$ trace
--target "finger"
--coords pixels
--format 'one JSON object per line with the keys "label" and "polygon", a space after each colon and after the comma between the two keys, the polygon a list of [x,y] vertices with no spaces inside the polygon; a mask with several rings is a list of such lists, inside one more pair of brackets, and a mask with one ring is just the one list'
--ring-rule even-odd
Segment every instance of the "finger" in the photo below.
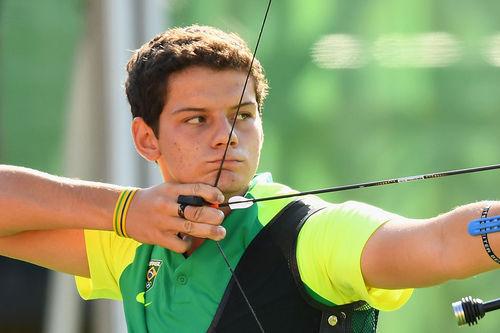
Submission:
{"label": "finger", "polygon": [[206,201],[210,203],[219,204],[224,202],[224,196],[222,192],[217,188],[206,184],[197,183],[193,184],[178,184],[178,195],[187,195],[200,196]]}
{"label": "finger", "polygon": [[206,238],[214,240],[220,240],[224,238],[226,234],[226,231],[224,227],[220,226],[194,222],[186,219],[176,218],[173,225],[176,230],[173,230],[176,234],[180,232],[188,235],[194,237],[202,238]]}
{"label": "finger", "polygon": [[183,233],[179,233],[181,234],[177,234],[179,235],[177,236],[183,240],[190,240],[188,241],[192,242],[193,237],[189,235]]}
{"label": "finger", "polygon": [[162,241],[158,241],[157,244],[163,247],[171,250],[178,253],[184,253],[188,251],[191,247],[192,243],[192,239],[190,237],[186,237],[183,239],[179,238],[176,234],[168,234]]}
{"label": "finger", "polygon": [[184,210],[184,218],[193,222],[206,223],[214,225],[219,225],[223,222],[224,218],[224,213],[218,209],[207,206],[186,206]]}

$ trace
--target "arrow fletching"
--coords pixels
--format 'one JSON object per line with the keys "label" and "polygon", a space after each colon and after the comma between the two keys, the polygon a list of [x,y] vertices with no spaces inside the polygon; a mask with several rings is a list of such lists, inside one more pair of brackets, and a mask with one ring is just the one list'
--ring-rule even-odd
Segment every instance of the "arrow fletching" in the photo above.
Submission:
{"label": "arrow fletching", "polygon": [[250,207],[254,204],[253,200],[240,196],[234,196],[229,199],[227,204],[232,210],[237,209],[244,209]]}

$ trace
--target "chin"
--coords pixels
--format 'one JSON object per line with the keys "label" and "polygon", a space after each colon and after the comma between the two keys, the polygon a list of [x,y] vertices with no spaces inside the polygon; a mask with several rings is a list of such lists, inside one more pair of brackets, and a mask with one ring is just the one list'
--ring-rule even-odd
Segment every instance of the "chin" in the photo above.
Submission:
{"label": "chin", "polygon": [[236,175],[234,174],[228,177],[227,173],[223,172],[219,181],[218,187],[225,195],[228,194],[232,196],[237,195],[242,195],[246,192],[249,183],[252,177],[246,177],[242,175]]}

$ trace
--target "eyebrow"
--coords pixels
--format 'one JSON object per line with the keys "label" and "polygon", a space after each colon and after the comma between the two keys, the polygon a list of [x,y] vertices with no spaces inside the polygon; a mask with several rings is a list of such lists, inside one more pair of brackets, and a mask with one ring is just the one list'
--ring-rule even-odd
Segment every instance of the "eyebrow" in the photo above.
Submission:
{"label": "eyebrow", "polygon": [[[191,107],[185,107],[183,108],[177,109],[172,112],[173,114],[181,112],[207,112],[207,109],[205,108]],[[245,102],[241,103],[240,108],[242,108],[246,106],[251,105],[257,106],[257,103],[252,101],[248,101],[250,102]],[[230,108],[231,110],[235,110],[238,108],[238,104],[231,107]]]}

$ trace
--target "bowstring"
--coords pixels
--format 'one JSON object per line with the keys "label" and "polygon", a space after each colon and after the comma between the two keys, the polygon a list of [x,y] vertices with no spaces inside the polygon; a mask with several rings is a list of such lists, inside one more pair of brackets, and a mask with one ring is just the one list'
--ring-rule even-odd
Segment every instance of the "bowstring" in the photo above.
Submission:
{"label": "bowstring", "polygon": [[237,119],[241,106],[244,95],[251,73],[253,65],[260,42],[263,31],[267,18],[270,7],[272,0],[269,0],[264,16],[256,44],[249,67],[246,77],[241,95],[238,104],[236,111],[225,147],[224,153],[219,167],[214,185],[214,187],[217,187],[221,174],[223,166],[234,130]]}
{"label": "bowstring", "polygon": [[[231,140],[239,113],[248,82],[250,77],[253,65],[260,42],[271,5],[272,0],[269,0],[267,6],[262,23],[250,64],[245,80],[242,92],[240,97],[235,115],[231,127],[225,147],[224,152],[216,177],[213,187],[217,187],[221,176],[222,170],[226,157]],[[265,332],[261,323],[258,318],[254,309],[244,291],[226,255],[221,246],[219,241],[216,241],[217,246],[227,266],[247,305],[261,332]]]}

